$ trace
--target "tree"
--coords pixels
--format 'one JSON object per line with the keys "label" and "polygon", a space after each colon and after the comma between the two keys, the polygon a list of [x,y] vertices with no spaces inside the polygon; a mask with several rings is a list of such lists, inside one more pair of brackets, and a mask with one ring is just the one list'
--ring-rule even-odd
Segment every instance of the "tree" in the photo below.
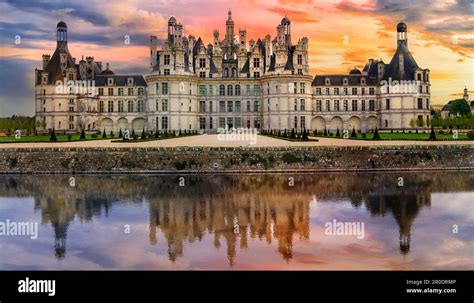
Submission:
{"label": "tree", "polygon": [[144,140],[146,139],[146,133],[144,127],[141,134],[141,139]]}
{"label": "tree", "polygon": [[411,119],[409,123],[410,127],[413,128],[414,128],[416,123],[415,124],[415,119]]}
{"label": "tree", "polygon": [[292,139],[296,139],[296,136],[294,128],[293,128],[291,132],[290,138]]}
{"label": "tree", "polygon": [[55,135],[55,130],[53,127],[50,137],[50,141],[52,142],[56,142],[57,140],[56,133]]}
{"label": "tree", "polygon": [[85,140],[86,138],[85,131],[83,128],[80,135],[80,139],[79,137],[80,140]]}
{"label": "tree", "polygon": [[107,138],[106,132],[104,127],[104,129],[102,134],[102,138],[105,139]]}
{"label": "tree", "polygon": [[119,132],[119,133],[118,137],[121,138],[123,137],[122,131],[120,127]]}
{"label": "tree", "polygon": [[378,131],[378,129],[376,126],[375,131],[373,136],[373,140],[381,140],[381,138]]}
{"label": "tree", "polygon": [[458,99],[450,101],[451,105],[450,114],[452,115],[456,115],[463,116],[467,115],[471,113],[471,109],[470,105],[466,100],[462,99]]}
{"label": "tree", "polygon": [[305,129],[303,130],[302,139],[303,141],[307,141],[309,140],[307,131]]}
{"label": "tree", "polygon": [[159,130],[157,128],[154,135],[154,138],[159,138],[160,134]]}
{"label": "tree", "polygon": [[430,134],[429,139],[429,140],[433,141],[437,140],[436,137],[435,130],[434,132],[434,128],[432,125]]}
{"label": "tree", "polygon": [[323,136],[326,136],[324,137],[328,136],[328,133],[326,127],[324,130]]}
{"label": "tree", "polygon": [[336,137],[340,137],[339,127],[338,129],[337,127],[336,136]]}
{"label": "tree", "polygon": [[351,134],[351,138],[357,138],[357,136],[354,126]]}

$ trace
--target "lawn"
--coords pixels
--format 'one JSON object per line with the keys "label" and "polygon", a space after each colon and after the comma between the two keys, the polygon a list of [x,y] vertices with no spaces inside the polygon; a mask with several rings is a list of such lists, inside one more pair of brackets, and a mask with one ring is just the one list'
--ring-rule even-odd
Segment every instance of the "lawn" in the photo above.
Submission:
{"label": "lawn", "polygon": [[[379,132],[381,140],[429,140],[430,132],[424,133],[393,133]],[[470,140],[465,133],[458,134],[458,139],[454,139],[452,134],[446,133],[448,134],[436,134],[436,140]],[[373,133],[368,133],[364,139],[362,134],[358,133],[357,135],[357,139],[364,140],[373,140]],[[337,138],[334,133],[333,136],[328,136],[328,138]],[[349,139],[356,139],[350,137],[351,134],[349,132]],[[318,137],[322,137],[320,134]],[[343,138],[341,134],[341,140]]]}
{"label": "lawn", "polygon": [[[14,137],[0,137],[0,143],[4,143],[27,142],[50,142],[50,135],[40,135],[38,136],[22,136],[21,138],[17,139]],[[60,135],[56,134],[57,140],[57,142],[80,141],[80,134],[72,135],[70,140],[68,140],[68,136],[66,135]],[[86,135],[86,139],[84,140],[102,140],[102,135],[98,135],[97,138],[92,138],[92,135]],[[107,139],[111,139],[109,134]]]}

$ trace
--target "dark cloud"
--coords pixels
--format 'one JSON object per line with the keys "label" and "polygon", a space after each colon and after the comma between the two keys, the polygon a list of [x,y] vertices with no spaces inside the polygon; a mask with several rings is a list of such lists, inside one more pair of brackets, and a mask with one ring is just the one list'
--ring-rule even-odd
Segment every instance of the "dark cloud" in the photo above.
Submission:
{"label": "dark cloud", "polygon": [[61,14],[64,19],[73,18],[78,18],[99,26],[105,26],[110,25],[110,23],[105,16],[101,15],[96,9],[95,5],[91,5],[90,1],[46,0],[3,0],[9,5],[21,11],[44,14],[50,15],[53,17],[59,17]]}

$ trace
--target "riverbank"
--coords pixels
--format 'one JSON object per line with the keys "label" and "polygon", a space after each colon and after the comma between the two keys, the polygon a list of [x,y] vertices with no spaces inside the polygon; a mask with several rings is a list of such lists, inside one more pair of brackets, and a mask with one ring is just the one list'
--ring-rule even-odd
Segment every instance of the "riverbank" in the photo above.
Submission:
{"label": "riverbank", "polygon": [[31,174],[52,173],[79,174],[96,173],[100,174],[147,173],[211,174],[216,173],[274,173],[293,172],[388,171],[419,170],[423,171],[438,170],[474,170],[474,145],[451,145],[355,146],[333,147],[329,146],[313,147],[259,147],[255,148],[237,147],[131,147],[126,148],[97,148],[62,147],[22,148],[3,148],[0,153],[0,173],[9,174]]}

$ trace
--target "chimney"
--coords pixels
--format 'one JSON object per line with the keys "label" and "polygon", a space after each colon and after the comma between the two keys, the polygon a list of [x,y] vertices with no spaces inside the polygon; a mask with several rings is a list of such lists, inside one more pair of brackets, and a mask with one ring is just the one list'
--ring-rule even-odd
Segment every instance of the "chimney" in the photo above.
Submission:
{"label": "chimney", "polygon": [[44,71],[46,67],[50,60],[50,57],[52,57],[48,54],[43,54],[42,59],[43,57],[43,69]]}

